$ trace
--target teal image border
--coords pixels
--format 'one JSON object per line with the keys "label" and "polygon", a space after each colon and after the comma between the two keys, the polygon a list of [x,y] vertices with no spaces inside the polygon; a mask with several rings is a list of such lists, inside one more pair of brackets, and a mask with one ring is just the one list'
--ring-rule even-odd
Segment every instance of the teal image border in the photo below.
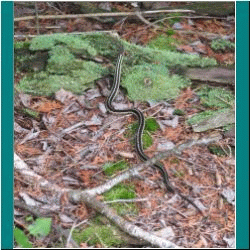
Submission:
{"label": "teal image border", "polygon": [[249,249],[249,2],[243,2],[237,1],[236,4],[236,249]]}
{"label": "teal image border", "polygon": [[2,1],[1,4],[1,249],[13,249],[13,175],[14,177],[13,170],[13,1]]}

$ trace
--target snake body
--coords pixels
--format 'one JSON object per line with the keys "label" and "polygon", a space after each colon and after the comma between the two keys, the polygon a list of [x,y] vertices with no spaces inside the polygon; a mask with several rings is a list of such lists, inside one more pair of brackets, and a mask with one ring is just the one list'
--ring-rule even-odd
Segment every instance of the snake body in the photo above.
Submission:
{"label": "snake body", "polygon": [[[144,116],[142,112],[136,108],[128,109],[115,109],[112,105],[112,103],[117,94],[118,90],[119,90],[121,74],[121,67],[123,59],[124,51],[119,54],[119,55],[117,60],[113,83],[110,94],[107,98],[105,104],[107,110],[115,113],[124,114],[130,113],[134,115],[138,120],[139,125],[138,126],[135,136],[135,148],[137,153],[141,159],[141,160],[146,161],[150,159],[144,152],[143,150],[143,146],[142,137],[145,125],[145,121]],[[195,203],[175,189],[171,186],[169,179],[168,174],[166,170],[162,165],[161,163],[157,162],[151,166],[159,170],[163,178],[164,183],[168,191],[172,193],[176,193],[185,200],[189,202],[191,204],[200,212],[202,211],[197,207]]]}

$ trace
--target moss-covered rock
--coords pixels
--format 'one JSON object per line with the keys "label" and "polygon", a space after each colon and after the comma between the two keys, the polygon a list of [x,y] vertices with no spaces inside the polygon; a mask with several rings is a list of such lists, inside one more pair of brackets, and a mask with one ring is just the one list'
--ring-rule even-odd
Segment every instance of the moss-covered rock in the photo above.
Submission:
{"label": "moss-covered rock", "polygon": [[216,39],[211,42],[211,48],[215,51],[221,52],[230,51],[234,51],[235,48],[235,44],[225,39]]}
{"label": "moss-covered rock", "polygon": [[146,64],[142,65],[139,65],[132,67],[129,73],[124,77],[122,81],[122,85],[126,88],[128,92],[128,96],[133,100],[138,100],[142,101],[151,100],[155,100],[172,99],[178,96],[180,89],[190,85],[191,83],[190,81],[180,76],[176,75],[169,75],[168,71],[166,67],[162,65],[150,64]]}
{"label": "moss-covered rock", "polygon": [[[91,83],[100,78],[106,73],[107,73],[106,69],[99,65],[93,62],[80,61],[81,66],[79,70],[73,70],[66,75],[52,74],[48,74],[50,73],[44,71],[30,75],[26,76],[21,80],[17,86],[18,90],[29,94],[40,95],[51,95],[62,88],[68,91],[78,94],[82,94],[85,89],[89,88]],[[63,63],[60,65],[54,65],[57,67],[64,67]]]}
{"label": "moss-covered rock", "polygon": [[201,102],[205,107],[209,107],[211,108],[215,107],[220,108],[227,108],[234,107],[235,101],[235,97],[232,93],[231,91],[223,89],[224,88],[215,87],[213,88],[206,86],[197,91],[197,95],[200,97],[201,101]]}
{"label": "moss-covered rock", "polygon": [[[36,67],[34,74],[30,74],[20,81],[20,89],[27,93],[50,95],[60,87],[66,86],[67,90],[73,91],[78,94],[85,90],[87,84],[96,80],[110,72],[104,65],[91,62],[82,59],[84,58],[93,59],[97,56],[102,56],[110,60],[113,65],[112,72],[114,72],[115,61],[122,47],[126,50],[126,54],[123,65],[121,83],[127,89],[130,98],[136,100],[153,100],[170,99],[175,98],[178,94],[180,89],[190,84],[189,81],[177,75],[169,75],[169,69],[177,65],[182,65],[188,67],[201,67],[212,66],[216,64],[215,59],[204,58],[194,55],[189,55],[155,48],[144,47],[129,43],[116,37],[117,36],[101,33],[91,33],[93,34],[75,35],[64,35],[60,34],[37,36],[28,43],[16,44],[16,50],[29,47],[29,52],[24,60],[20,58],[16,62],[22,65],[32,68],[31,57],[36,58],[37,53],[45,53],[47,56],[40,59],[42,67]],[[41,81],[38,84],[37,80]],[[79,86],[76,85],[79,81]]]}

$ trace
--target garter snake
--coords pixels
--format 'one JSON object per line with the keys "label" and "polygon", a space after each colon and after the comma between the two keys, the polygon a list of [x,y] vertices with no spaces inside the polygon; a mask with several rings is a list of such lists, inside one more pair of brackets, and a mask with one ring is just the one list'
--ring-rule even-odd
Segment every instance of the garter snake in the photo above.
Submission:
{"label": "garter snake", "polygon": [[[113,83],[110,94],[107,98],[105,102],[105,105],[108,111],[121,114],[125,114],[130,113],[134,115],[138,120],[139,125],[138,126],[135,136],[135,148],[137,153],[141,159],[141,160],[146,161],[150,159],[144,152],[143,149],[142,137],[145,125],[145,121],[144,116],[142,112],[136,108],[128,109],[116,109],[112,106],[112,102],[116,96],[119,89],[121,74],[121,67],[123,59],[124,51],[122,51],[119,55],[117,60]],[[195,207],[198,211],[202,213],[202,211],[198,208],[196,204],[188,198],[180,193],[177,189],[173,188],[170,183],[167,171],[166,170],[162,165],[161,163],[157,162],[151,166],[159,170],[163,178],[164,183],[168,191],[172,193],[176,193],[185,200],[187,201]]]}

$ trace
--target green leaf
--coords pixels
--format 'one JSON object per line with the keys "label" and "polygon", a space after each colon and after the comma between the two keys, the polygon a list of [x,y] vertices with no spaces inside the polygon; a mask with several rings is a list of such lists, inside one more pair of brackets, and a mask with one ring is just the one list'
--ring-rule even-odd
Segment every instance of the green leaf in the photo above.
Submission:
{"label": "green leaf", "polygon": [[33,247],[31,243],[32,242],[29,242],[28,238],[21,229],[17,228],[14,228],[14,238],[18,246],[24,248],[31,248]]}
{"label": "green leaf", "polygon": [[28,227],[28,229],[31,235],[38,237],[43,237],[47,236],[50,232],[51,226],[52,221],[51,218],[38,218],[33,224]]}

